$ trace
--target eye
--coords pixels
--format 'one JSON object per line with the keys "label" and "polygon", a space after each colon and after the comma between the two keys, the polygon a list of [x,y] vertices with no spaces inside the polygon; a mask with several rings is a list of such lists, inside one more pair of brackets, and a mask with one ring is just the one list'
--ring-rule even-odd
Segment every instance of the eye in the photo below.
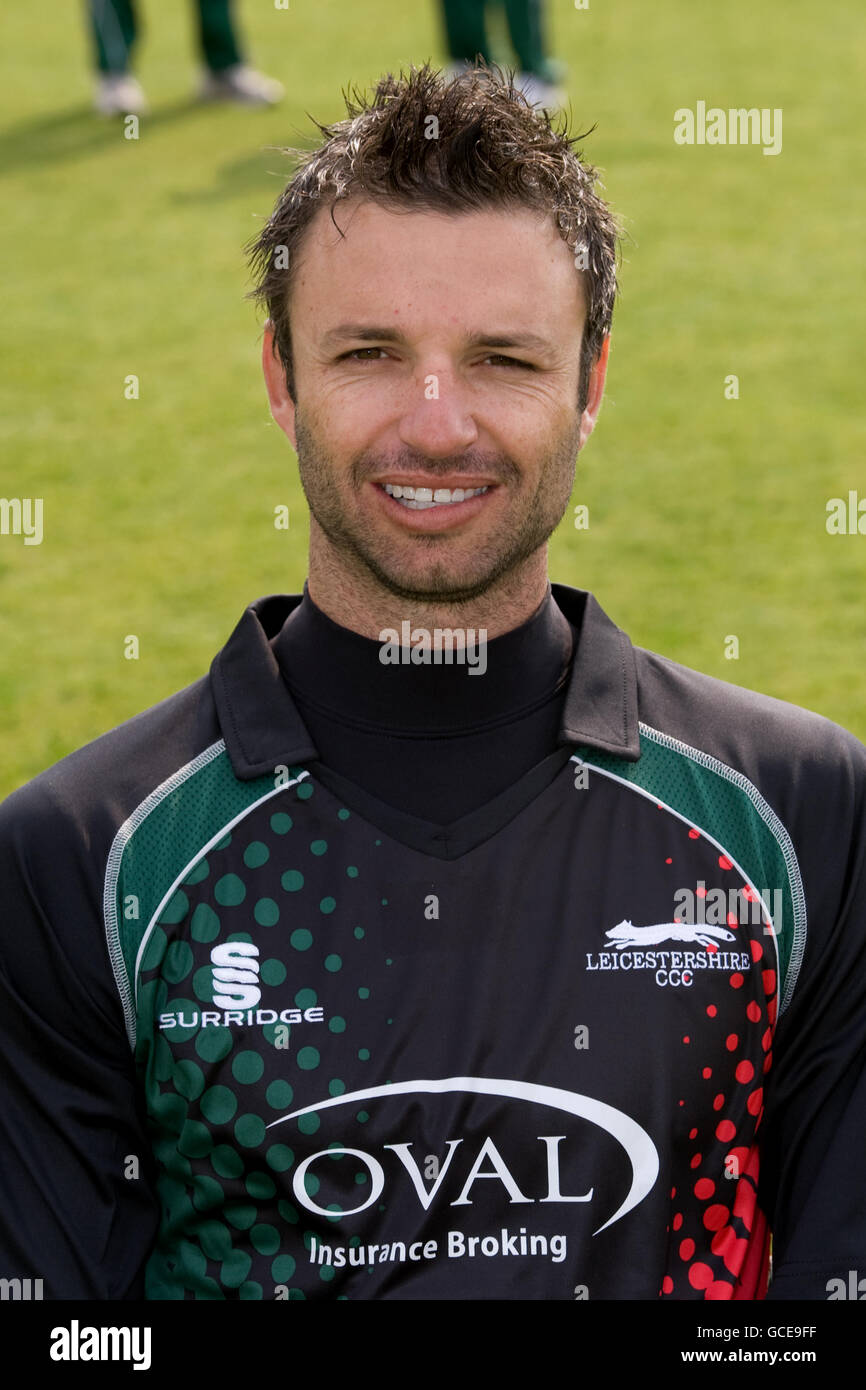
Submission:
{"label": "eye", "polygon": [[381,353],[385,350],[377,347],[367,347],[365,348],[351,350],[341,355],[337,360],[342,361],[352,359],[356,361],[370,361],[375,359],[362,357],[361,354],[368,353]]}
{"label": "eye", "polygon": [[[351,360],[359,363],[380,360],[363,354],[382,354],[387,356],[386,350],[379,347],[366,347],[347,351],[340,355],[337,360],[342,361]],[[532,364],[500,354],[490,354],[482,361],[503,364],[507,367],[520,369],[528,371],[537,371],[536,367]]]}
{"label": "eye", "polygon": [[537,370],[532,364],[515,359],[512,359],[502,355],[492,354],[483,360],[503,363],[508,366],[531,371]]}

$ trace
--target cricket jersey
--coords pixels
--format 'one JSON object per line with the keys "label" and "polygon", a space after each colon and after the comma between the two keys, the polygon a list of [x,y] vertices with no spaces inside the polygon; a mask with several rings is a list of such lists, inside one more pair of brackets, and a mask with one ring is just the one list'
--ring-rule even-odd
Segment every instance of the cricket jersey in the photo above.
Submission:
{"label": "cricket jersey", "polygon": [[633,645],[587,592],[557,586],[524,626],[484,645],[484,664],[410,634],[391,665],[377,642],[338,627],[305,596],[271,596],[249,606],[206,677],[48,769],[0,807],[0,1039],[5,1069],[0,1124],[0,1275],[43,1278],[46,1297],[115,1299],[730,1300],[827,1297],[828,1282],[866,1264],[863,1140],[866,1133],[866,748],[820,716],[692,671]]}

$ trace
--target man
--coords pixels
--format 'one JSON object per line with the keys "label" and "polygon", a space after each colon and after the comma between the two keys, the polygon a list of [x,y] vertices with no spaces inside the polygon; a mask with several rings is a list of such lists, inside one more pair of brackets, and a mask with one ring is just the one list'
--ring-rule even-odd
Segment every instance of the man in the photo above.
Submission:
{"label": "man", "polygon": [[862,1188],[866,749],[826,719],[703,676],[633,646],[588,593],[547,583],[546,542],[568,503],[576,458],[600,413],[614,294],[615,223],[569,143],[510,86],[483,70],[445,85],[426,67],[381,84],[304,159],[252,250],[268,314],[263,363],[273,417],[295,447],[312,517],[306,594],[253,603],[204,679],[68,758],[11,797],[0,815],[2,1041],[7,1066],[0,1217],[5,1272],[43,1278],[47,1297],[450,1299],[761,1299],[774,1237],[773,1298],[817,1298],[866,1255]]}
{"label": "man", "polygon": [[[203,71],[198,96],[205,101],[221,100],[257,106],[278,104],[284,94],[282,84],[250,67],[245,61],[233,14],[232,0],[197,0],[197,35],[203,63]],[[98,73],[94,102],[97,113],[106,116],[146,114],[149,108],[145,93],[130,67],[139,34],[139,19],[135,0],[89,0],[88,15]]]}
{"label": "man", "polygon": [[[564,108],[566,98],[559,85],[564,75],[564,65],[547,56],[547,38],[548,20],[542,0],[505,0],[504,8],[510,41],[516,55],[519,70],[514,82],[533,104],[550,111]],[[479,57],[488,66],[492,60],[487,31],[488,0],[442,0],[442,16],[447,47],[452,63],[446,73],[457,74],[471,67]]]}

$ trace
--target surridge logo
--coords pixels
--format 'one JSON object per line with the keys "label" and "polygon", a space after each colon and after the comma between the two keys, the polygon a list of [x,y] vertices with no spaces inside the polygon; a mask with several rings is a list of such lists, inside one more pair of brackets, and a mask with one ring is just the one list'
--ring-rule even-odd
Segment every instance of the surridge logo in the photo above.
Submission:
{"label": "surridge logo", "polygon": [[[226,1009],[243,1009],[252,1008],[260,1002],[259,971],[258,949],[255,944],[242,941],[220,943],[211,950],[214,990],[213,1001],[218,1007]],[[217,993],[217,987],[223,992]]]}
{"label": "surridge logo", "polygon": [[236,940],[221,943],[213,947],[210,954],[213,984],[214,1009],[194,1010],[188,1015],[184,1009],[159,1014],[159,1026],[161,1030],[215,1027],[283,1025],[289,1026],[302,1023],[320,1023],[324,1021],[324,1007],[319,1004],[285,1009],[257,1008],[261,1000],[259,951],[254,943]]}

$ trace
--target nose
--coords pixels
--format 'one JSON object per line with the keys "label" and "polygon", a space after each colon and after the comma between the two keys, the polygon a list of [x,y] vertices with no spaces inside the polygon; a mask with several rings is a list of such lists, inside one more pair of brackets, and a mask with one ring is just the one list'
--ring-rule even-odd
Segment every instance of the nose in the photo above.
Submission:
{"label": "nose", "polygon": [[405,445],[431,457],[446,457],[462,451],[478,441],[478,428],[471,413],[468,395],[450,373],[431,370],[414,378],[411,398],[399,422],[399,437]]}

